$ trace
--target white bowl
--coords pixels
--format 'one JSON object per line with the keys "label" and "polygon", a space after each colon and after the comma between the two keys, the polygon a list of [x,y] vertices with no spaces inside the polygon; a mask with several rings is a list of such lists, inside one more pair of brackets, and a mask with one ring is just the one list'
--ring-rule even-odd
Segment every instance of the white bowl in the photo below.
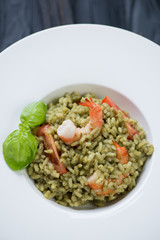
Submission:
{"label": "white bowl", "polygon": [[[87,92],[96,93],[97,97],[103,99],[106,95],[112,98],[117,104],[121,109],[124,109],[129,112],[131,117],[134,117],[145,130],[147,133],[147,140],[152,143],[153,140],[150,128],[147,122],[147,116],[145,117],[139,108],[129,99],[121,93],[103,85],[89,84],[76,84],[72,85],[68,85],[54,91],[50,93],[41,100],[47,104],[51,102],[56,102],[58,98],[62,96],[67,92],[72,93],[73,91],[77,91],[82,94],[89,93]],[[154,155],[154,153],[151,158],[146,163],[143,168],[142,172],[137,182],[137,186],[128,194],[126,196],[122,195],[119,199],[109,203],[103,208],[99,208],[90,204],[76,208],[64,207],[54,202],[54,200],[46,201],[50,204],[52,204],[56,207],[58,207],[65,211],[74,213],[81,210],[84,214],[84,210],[89,210],[91,214],[100,213],[104,212],[107,216],[121,210],[126,207],[133,202],[141,191],[144,185],[148,178],[153,163],[152,159]],[[27,172],[25,172],[26,178],[32,188],[37,192],[40,197],[44,198],[41,192],[35,187],[34,183],[28,176]]]}
{"label": "white bowl", "polygon": [[[5,162],[1,150],[0,179],[0,189],[1,193],[0,216],[1,229],[0,234],[1,239],[44,239],[81,239],[88,236],[93,240],[99,238],[104,239],[108,238],[113,239],[136,239],[136,237],[148,239],[156,239],[160,236],[158,216],[160,215],[160,194],[158,190],[160,166],[159,162],[160,156],[159,146],[160,142],[159,134],[160,130],[159,118],[160,114],[158,108],[160,97],[159,91],[160,87],[160,74],[159,70],[160,54],[159,46],[135,34],[114,28],[95,25],[76,25],[50,29],[33,35],[15,44],[3,52],[0,57],[0,72],[1,86],[0,90],[1,110],[0,123],[1,127],[1,144],[9,133],[18,127],[20,113],[25,105],[36,100],[43,99],[47,102],[62,95],[65,91],[94,92],[101,98],[108,94],[122,108],[127,110],[133,118],[137,119],[147,133],[147,138],[155,147],[155,151],[152,157],[146,163],[137,185],[128,195],[116,203],[103,208],[80,210],[64,207],[43,198],[42,194],[36,189],[24,171],[16,173],[9,169]],[[147,212],[150,217],[145,217]]]}

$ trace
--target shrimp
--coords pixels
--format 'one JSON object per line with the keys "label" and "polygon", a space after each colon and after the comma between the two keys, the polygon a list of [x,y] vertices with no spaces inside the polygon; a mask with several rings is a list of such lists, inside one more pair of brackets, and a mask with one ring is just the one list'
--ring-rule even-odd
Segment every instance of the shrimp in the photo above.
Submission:
{"label": "shrimp", "polygon": [[48,154],[49,157],[51,161],[52,162],[55,169],[59,174],[63,174],[67,172],[66,168],[65,167],[61,161],[60,163],[60,159],[58,151],[55,145],[54,139],[50,132],[50,125],[49,124],[39,127],[36,133],[36,134],[39,138],[40,136],[43,137],[44,147],[45,145],[46,150],[52,150],[50,154]]}
{"label": "shrimp", "polygon": [[103,122],[102,117],[103,119],[103,115],[101,107],[99,104],[95,104],[91,97],[88,99],[90,100],[86,99],[85,98],[86,102],[83,102],[79,103],[79,105],[86,106],[90,108],[90,114],[89,112],[90,118],[90,122],[83,128],[85,129],[84,132],[85,132],[87,128],[87,132],[89,128],[89,130],[91,130],[97,127],[98,127],[100,131],[101,130]]}
{"label": "shrimp", "polygon": [[127,149],[124,147],[120,147],[114,140],[113,143],[116,147],[117,157],[119,159],[120,163],[125,164],[129,161],[129,155]]}
{"label": "shrimp", "polygon": [[[123,172],[121,175],[119,175],[118,179],[113,179],[103,180],[102,182],[98,183],[96,183],[100,175],[99,171],[95,171],[93,175],[91,175],[88,179],[88,184],[90,187],[92,189],[96,191],[97,195],[106,196],[109,194],[114,194],[116,190],[108,188],[106,191],[103,191],[103,189],[105,181],[109,182],[107,183],[113,182],[117,183],[118,187],[121,183],[122,184],[124,177],[125,179],[128,175],[129,177],[129,173],[124,174]],[[129,161],[129,155],[127,149],[124,147],[120,147],[117,143],[113,141],[113,143],[116,147],[117,155],[118,160],[119,158],[120,163],[125,164]]]}
{"label": "shrimp", "polygon": [[[129,118],[127,114],[116,105],[108,96],[104,96],[106,97],[102,100],[102,104],[105,103],[106,103],[111,107],[113,107],[116,112],[117,114],[119,110],[120,111],[123,113],[123,118],[125,119]],[[129,136],[128,134],[128,139],[131,140],[132,140],[134,135],[139,134],[139,132],[134,128],[130,122],[126,121],[125,123]]]}
{"label": "shrimp", "polygon": [[98,127],[99,130],[101,130],[103,122],[103,115],[101,107],[99,104],[95,104],[91,97],[88,101],[88,99],[85,99],[86,101],[87,102],[79,103],[79,105],[89,107],[90,109],[89,116],[90,114],[90,120],[88,124],[84,127],[80,128],[76,128],[76,127],[72,121],[68,119],[69,120],[66,120],[61,124],[57,130],[57,133],[62,140],[62,141],[68,145],[72,144],[73,142],[77,141],[81,138],[82,134],[88,135],[94,128]]}
{"label": "shrimp", "polygon": [[121,183],[122,184],[124,177],[125,179],[128,175],[129,177],[129,173],[124,174],[123,172],[121,175],[119,175],[118,179],[113,179],[103,180],[102,182],[98,183],[95,182],[98,180],[99,175],[99,171],[97,171],[99,170],[95,171],[93,175],[91,175],[88,179],[88,184],[91,189],[95,190],[97,195],[104,196],[108,196],[110,194],[114,194],[116,193],[114,189],[112,189],[108,188],[107,190],[103,191],[103,188],[106,180],[107,181],[109,185],[110,182],[114,182],[117,183],[118,187]]}

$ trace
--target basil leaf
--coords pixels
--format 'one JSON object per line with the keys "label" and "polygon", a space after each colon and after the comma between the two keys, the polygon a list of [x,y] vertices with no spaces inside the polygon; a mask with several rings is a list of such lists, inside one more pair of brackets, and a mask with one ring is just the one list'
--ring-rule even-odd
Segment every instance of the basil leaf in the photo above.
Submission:
{"label": "basil leaf", "polygon": [[22,124],[27,126],[32,127],[42,124],[45,120],[46,119],[46,115],[47,107],[45,103],[41,102],[35,102],[37,103],[32,103],[26,106],[22,112],[21,117],[20,115],[20,119],[22,123]]}
{"label": "basil leaf", "polygon": [[31,163],[35,156],[37,149],[37,141],[36,139],[31,133],[22,131],[20,130],[15,130],[9,135],[8,135],[3,144],[3,153],[5,160],[10,168],[14,170],[19,170],[24,168],[30,163]]}

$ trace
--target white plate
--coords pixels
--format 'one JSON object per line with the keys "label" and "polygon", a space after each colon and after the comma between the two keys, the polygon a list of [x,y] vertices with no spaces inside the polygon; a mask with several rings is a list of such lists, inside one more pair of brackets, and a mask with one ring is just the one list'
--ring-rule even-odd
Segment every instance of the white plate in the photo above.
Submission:
{"label": "white plate", "polygon": [[[144,38],[129,32],[111,27],[94,25],[71,25],[43,31],[26,38],[11,46],[0,55],[0,92],[1,112],[0,123],[1,129],[0,141],[1,145],[7,135],[18,127],[20,113],[26,104],[45,97],[52,92],[67,85],[88,83],[83,89],[79,86],[72,86],[73,89],[85,92],[89,90],[96,92],[100,95],[104,95],[107,90],[115,99],[120,100],[122,106],[131,112],[132,116],[138,119],[147,131],[147,137],[155,146],[154,156],[147,162],[142,175],[135,189],[123,199],[114,205],[96,210],[75,210],[63,207],[43,198],[26,176],[25,171],[15,172],[9,169],[4,160],[1,149],[0,156],[0,239],[5,240],[15,239],[20,240],[37,239],[41,240],[56,239],[99,239],[160,239],[160,230],[159,226],[160,214],[160,193],[159,189],[160,179],[159,175],[160,169],[160,126],[159,121],[160,115],[159,111],[160,95],[160,73],[159,69],[160,57],[160,50],[159,46]],[[89,84],[98,84],[105,87],[99,87]],[[64,89],[54,94],[60,94]],[[50,94],[45,100],[51,97]]]}

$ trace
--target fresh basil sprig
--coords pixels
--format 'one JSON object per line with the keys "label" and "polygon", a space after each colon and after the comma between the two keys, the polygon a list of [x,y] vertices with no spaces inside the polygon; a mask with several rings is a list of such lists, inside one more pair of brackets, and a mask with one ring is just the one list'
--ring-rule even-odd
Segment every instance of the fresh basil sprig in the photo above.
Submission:
{"label": "fresh basil sprig", "polygon": [[46,113],[47,107],[45,103],[41,102],[35,102],[37,103],[32,103],[25,107],[20,117],[21,122],[19,125],[19,130],[16,130],[12,132],[12,133],[8,135],[3,144],[3,152],[4,158],[9,167],[13,170],[19,170],[25,168],[27,165],[31,163],[35,156],[37,149],[37,141],[35,137],[30,133],[30,127],[38,126],[44,122],[46,118]]}

